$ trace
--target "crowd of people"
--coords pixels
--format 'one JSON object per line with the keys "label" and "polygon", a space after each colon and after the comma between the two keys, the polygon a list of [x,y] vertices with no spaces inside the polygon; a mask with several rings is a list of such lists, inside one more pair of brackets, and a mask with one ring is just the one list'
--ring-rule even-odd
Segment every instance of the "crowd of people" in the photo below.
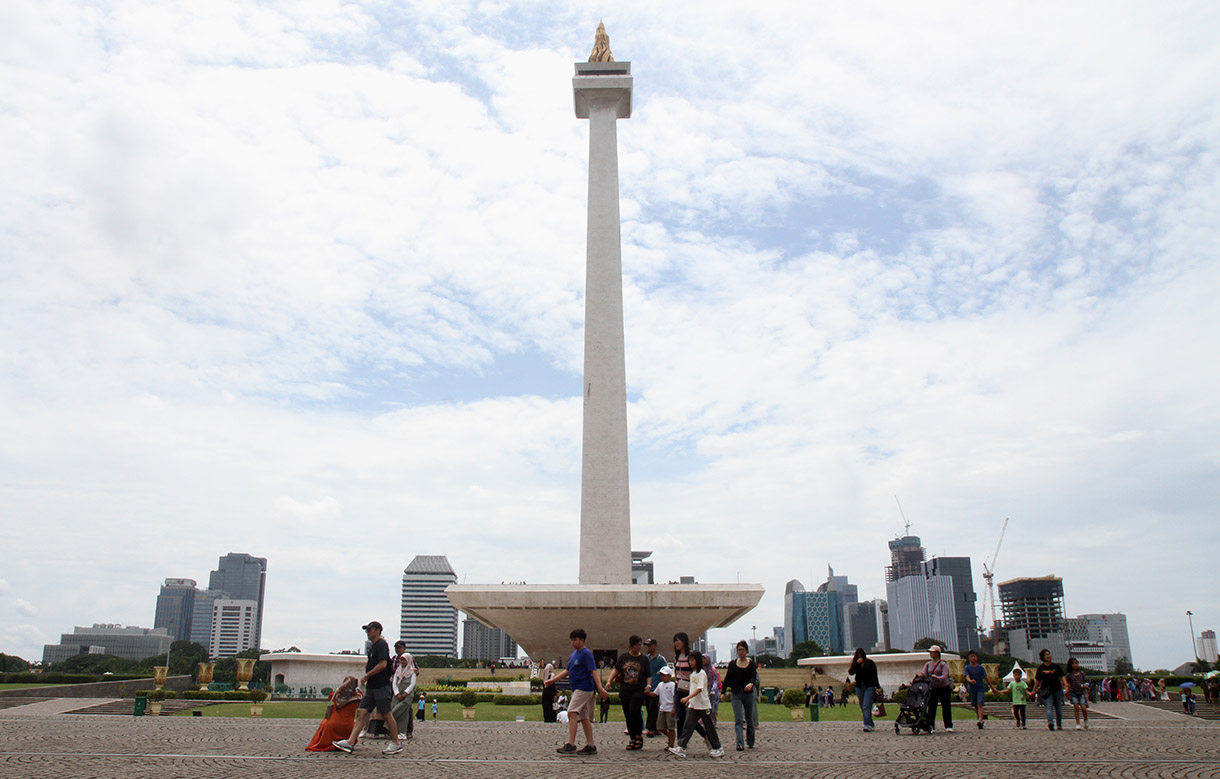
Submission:
{"label": "crowd of people", "polygon": [[[544,721],[567,724],[567,740],[556,752],[565,755],[596,755],[593,726],[595,702],[600,698],[601,723],[608,722],[610,687],[616,683],[626,724],[627,750],[642,750],[646,738],[665,737],[667,751],[682,758],[696,733],[706,742],[711,758],[725,755],[718,732],[718,710],[722,695],[731,695],[736,750],[755,748],[760,694],[758,666],[744,640],[736,644],[736,656],[721,673],[709,659],[691,647],[687,633],[673,634],[672,662],[661,653],[656,638],[629,637],[628,651],[619,655],[604,683],[584,631],[578,628],[570,633],[572,652],[563,671],[548,663],[543,671],[542,711]],[[401,738],[413,738],[415,722],[425,720],[428,702],[435,721],[439,704],[424,693],[414,696],[420,670],[402,640],[395,643],[392,655],[378,621],[362,626],[370,643],[363,677],[346,676],[333,694],[307,750],[352,752],[362,739],[384,729],[390,742],[382,752],[394,755],[402,750]],[[1062,730],[1065,704],[1071,705],[1077,729],[1089,729],[1089,702],[1169,699],[1166,680],[1108,677],[1091,683],[1076,658],[1070,656],[1065,668],[1056,663],[1045,648],[1031,672],[1015,667],[1001,688],[991,684],[975,650],[968,653],[960,691],[975,713],[977,729],[986,727],[985,696],[988,691],[1009,698],[1016,728],[1027,728],[1026,707],[1030,700],[1044,707],[1049,730]],[[862,649],[856,649],[837,703],[846,707],[850,687],[854,687],[865,733],[875,730],[874,716],[885,699],[875,663]],[[952,693],[955,687],[939,646],[933,646],[917,679],[927,682],[930,693],[922,715],[924,728],[933,733],[939,707],[945,732],[953,732]],[[835,706],[835,688],[805,685],[805,705]],[[1220,701],[1220,678],[1204,682],[1203,691],[1208,702]],[[1183,710],[1192,715],[1196,704],[1189,686],[1182,691]],[[555,685],[566,678],[570,684],[570,700]],[[576,740],[582,729],[586,745],[577,748]]]}

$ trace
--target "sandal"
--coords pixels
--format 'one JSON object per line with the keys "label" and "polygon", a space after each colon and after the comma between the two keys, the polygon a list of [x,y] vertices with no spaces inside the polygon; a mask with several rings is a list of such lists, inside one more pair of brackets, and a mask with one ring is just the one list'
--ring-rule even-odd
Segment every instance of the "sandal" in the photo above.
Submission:
{"label": "sandal", "polygon": [[626,750],[638,750],[643,748],[643,743],[639,740],[633,740],[626,746]]}

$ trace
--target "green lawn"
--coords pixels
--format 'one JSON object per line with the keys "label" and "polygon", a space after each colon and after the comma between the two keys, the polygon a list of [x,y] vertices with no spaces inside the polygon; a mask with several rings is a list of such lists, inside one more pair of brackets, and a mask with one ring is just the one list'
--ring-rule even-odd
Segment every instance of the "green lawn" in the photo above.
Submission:
{"label": "green lawn", "polygon": [[43,685],[24,683],[0,683],[0,689],[22,689],[35,688],[46,685]]}
{"label": "green lawn", "polygon": [[[321,719],[326,706],[326,702],[302,701],[275,701],[264,704],[263,718]],[[501,706],[485,703],[476,706],[476,719],[480,721],[515,721],[518,716],[524,716],[527,721],[542,721],[541,706]],[[250,704],[242,702],[234,702],[201,707],[203,716],[216,717],[250,717]],[[859,707],[850,703],[847,707],[819,708],[820,720],[858,722],[862,719]],[[759,722],[792,722],[790,711],[783,706],[764,704],[759,705]],[[455,703],[443,703],[439,705],[438,719],[446,721],[462,720],[461,707]],[[723,701],[719,711],[719,720],[731,725],[733,721],[732,705]],[[624,722],[623,711],[615,705],[610,712],[610,722]],[[895,705],[887,704],[888,713],[890,718],[897,709]],[[192,716],[191,711],[183,711],[174,716]],[[802,716],[808,720],[807,708]],[[427,717],[431,720],[430,706]]]}

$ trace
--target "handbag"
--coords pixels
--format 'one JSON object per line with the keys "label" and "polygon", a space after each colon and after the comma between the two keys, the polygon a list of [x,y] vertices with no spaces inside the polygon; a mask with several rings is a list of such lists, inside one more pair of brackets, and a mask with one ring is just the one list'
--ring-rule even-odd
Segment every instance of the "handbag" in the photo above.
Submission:
{"label": "handbag", "polygon": [[886,712],[884,702],[881,702],[874,706],[873,713],[873,717],[886,717]]}

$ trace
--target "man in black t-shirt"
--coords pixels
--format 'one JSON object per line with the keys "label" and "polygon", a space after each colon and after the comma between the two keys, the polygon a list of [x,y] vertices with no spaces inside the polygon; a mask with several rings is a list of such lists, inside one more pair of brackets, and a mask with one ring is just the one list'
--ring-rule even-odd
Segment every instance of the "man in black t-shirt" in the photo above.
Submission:
{"label": "man in black t-shirt", "polygon": [[650,688],[651,666],[649,657],[642,652],[643,640],[638,636],[632,635],[629,640],[630,649],[628,653],[620,655],[608,683],[613,683],[616,679],[620,681],[620,698],[626,720],[630,741],[627,748],[632,750],[643,748],[643,730],[642,709],[646,689]]}
{"label": "man in black t-shirt", "polygon": [[362,627],[370,643],[365,675],[359,681],[365,688],[365,693],[359,705],[352,732],[349,738],[332,742],[334,747],[349,754],[357,744],[359,736],[368,722],[374,708],[381,713],[390,732],[391,743],[382,751],[386,754],[395,754],[402,751],[396,722],[391,712],[393,693],[391,682],[392,676],[389,647],[382,635],[382,625],[376,620]]}

